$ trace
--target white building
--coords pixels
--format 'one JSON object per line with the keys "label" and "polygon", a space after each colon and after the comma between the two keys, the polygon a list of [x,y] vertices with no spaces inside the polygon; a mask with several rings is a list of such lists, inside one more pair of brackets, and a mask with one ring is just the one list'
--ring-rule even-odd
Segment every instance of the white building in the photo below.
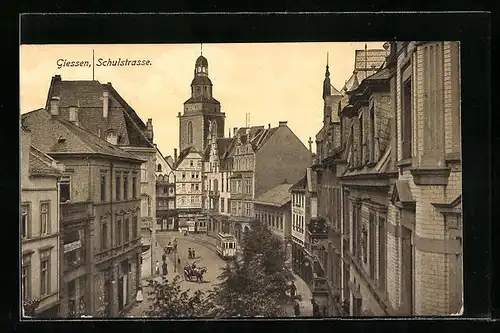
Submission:
{"label": "white building", "polygon": [[58,179],[62,174],[63,166],[57,164],[55,160],[43,153],[31,144],[31,136],[28,128],[21,126],[20,141],[21,193],[21,218],[20,222],[21,240],[21,286],[23,302],[34,300],[40,301],[35,313],[35,317],[57,317],[59,313],[60,283],[60,256],[59,203],[59,194]]}
{"label": "white building", "polygon": [[202,217],[202,166],[202,154],[194,149],[193,147],[189,147],[180,152],[177,162],[174,166],[175,174],[176,209],[177,211],[179,222],[179,227],[186,226],[189,221],[194,221],[197,219]]}

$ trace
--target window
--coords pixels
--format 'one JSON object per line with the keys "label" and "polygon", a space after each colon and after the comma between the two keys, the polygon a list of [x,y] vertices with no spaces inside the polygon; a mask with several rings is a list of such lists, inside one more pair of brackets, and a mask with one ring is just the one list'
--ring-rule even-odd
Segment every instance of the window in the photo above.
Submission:
{"label": "window", "polygon": [[21,207],[21,234],[23,239],[26,239],[31,237],[31,222],[30,205],[28,204],[22,204]]}
{"label": "window", "polygon": [[135,239],[138,237],[138,217],[136,216],[135,215],[132,219],[132,238]]}
{"label": "window", "polygon": [[133,176],[132,179],[132,194],[134,199],[137,198],[137,181],[136,176]]}
{"label": "window", "polygon": [[193,167],[194,165],[193,160],[190,160],[190,167]]}
{"label": "window", "polygon": [[45,251],[40,253],[40,295],[48,295],[50,292],[50,251]]}
{"label": "window", "polygon": [[126,200],[128,199],[128,185],[129,187],[128,180],[128,175],[124,175],[123,178],[123,184],[124,188],[123,193],[123,199]]}
{"label": "window", "polygon": [[368,260],[368,231],[365,225],[363,223],[362,228],[361,238],[362,250],[362,258],[364,263],[367,264]]}
{"label": "window", "polygon": [[115,200],[117,201],[121,200],[121,175],[119,174],[117,174],[115,180],[116,178],[115,187],[116,192],[115,196]]}
{"label": "window", "polygon": [[158,164],[157,167],[157,172],[162,172],[162,168],[161,164]]}
{"label": "window", "polygon": [[113,131],[109,131],[106,135],[106,141],[107,141],[112,144],[115,145],[117,144],[117,136]]}
{"label": "window", "polygon": [[40,232],[42,236],[47,235],[50,233],[50,203],[46,202],[45,203],[41,203],[40,210],[40,217],[41,227]]}
{"label": "window", "polygon": [[70,183],[70,177],[68,176],[63,176],[60,182],[60,202],[66,202],[70,200],[71,199],[70,192],[71,188]]}
{"label": "window", "polygon": [[362,165],[363,164],[365,159],[364,156],[364,148],[365,140],[363,130],[363,116],[361,115],[358,121],[359,121],[359,151],[360,153],[358,163]]}
{"label": "window", "polygon": [[252,193],[251,182],[251,180],[250,179],[246,179],[245,182],[245,193],[250,194]]}
{"label": "window", "polygon": [[191,183],[190,189],[190,193],[193,193],[195,188],[193,183],[192,185]]}
{"label": "window", "polygon": [[122,244],[122,222],[120,219],[116,224],[116,232],[115,236],[116,238],[116,242],[115,246],[118,246]]}
{"label": "window", "polygon": [[402,159],[411,158],[412,154],[412,100],[412,88],[411,77],[405,81],[403,85],[402,108]]}
{"label": "window", "polygon": [[377,254],[376,247],[376,224],[375,213],[371,212],[370,211],[369,218],[369,270],[370,276],[374,281],[376,277],[375,275],[376,271],[375,270],[375,263]]}
{"label": "window", "polygon": [[375,152],[375,122],[374,109],[373,106],[370,110],[370,135],[369,139],[370,141],[369,154],[369,158],[370,162],[375,162],[376,155]]}
{"label": "window", "polygon": [[195,184],[195,191],[197,191],[198,193],[199,189],[199,184]]}
{"label": "window", "polygon": [[[189,121],[187,125],[187,142],[189,145],[193,143],[193,126],[191,121]],[[199,91],[199,88],[198,89]]]}
{"label": "window", "polygon": [[378,272],[378,285],[381,291],[386,291],[386,261],[387,263],[386,254],[386,249],[387,245],[386,240],[386,228],[385,224],[386,222],[384,217],[379,216],[378,221],[379,234],[378,235],[378,255],[379,259]]}
{"label": "window", "polygon": [[103,221],[101,224],[101,250],[103,251],[108,249],[108,226],[107,221]]}
{"label": "window", "polygon": [[245,203],[245,216],[251,216],[251,203]]}
{"label": "window", "polygon": [[124,242],[126,242],[130,241],[130,220],[129,218],[125,218],[124,223]]}
{"label": "window", "polygon": [[106,174],[101,174],[100,177],[100,197],[102,202],[105,202],[106,200]]}
{"label": "window", "polygon": [[224,212],[225,210],[225,200],[224,198],[220,198],[220,212]]}
{"label": "window", "polygon": [[22,282],[21,280],[22,288],[22,294],[23,300],[28,301],[31,297],[31,256],[29,255],[24,255],[22,259]]}
{"label": "window", "polygon": [[143,182],[143,183],[148,181],[147,178],[147,163],[143,163],[142,165],[141,163],[141,182]]}

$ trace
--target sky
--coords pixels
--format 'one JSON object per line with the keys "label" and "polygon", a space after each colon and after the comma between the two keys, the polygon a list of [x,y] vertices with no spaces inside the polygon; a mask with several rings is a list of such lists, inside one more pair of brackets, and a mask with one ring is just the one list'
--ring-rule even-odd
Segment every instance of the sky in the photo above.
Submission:
{"label": "sky", "polygon": [[[331,84],[340,91],[353,72],[355,50],[365,48],[365,42],[299,43],[203,44],[202,51],[208,62],[209,76],[213,84],[213,95],[221,104],[221,111],[226,113],[225,136],[232,127],[242,127],[246,125],[246,113],[250,113],[249,125],[278,126],[278,121],[287,121],[288,125],[308,148],[308,137],[314,138],[321,127],[323,110],[322,88],[328,52]],[[92,67],[57,67],[58,59],[92,62],[92,50],[96,65],[99,58],[115,60],[121,58],[150,60],[150,66],[94,67],[94,78],[102,83],[109,82],[146,123],[148,117],[153,119],[154,141],[164,156],[173,155],[173,149],[178,147],[179,121],[176,114],[183,111],[183,104],[190,96],[190,84],[194,75],[194,64],[201,51],[201,44],[101,45],[22,45],[20,51],[20,110],[24,113],[44,107],[52,76],[58,74],[65,80],[92,80]],[[383,42],[367,42],[367,48],[382,49]]]}

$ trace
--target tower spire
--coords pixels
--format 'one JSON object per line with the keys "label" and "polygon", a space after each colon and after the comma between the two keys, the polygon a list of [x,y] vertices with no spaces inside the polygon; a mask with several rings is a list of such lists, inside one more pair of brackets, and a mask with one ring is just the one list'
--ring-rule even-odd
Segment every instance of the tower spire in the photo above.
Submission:
{"label": "tower spire", "polygon": [[203,54],[203,45],[201,42],[200,47],[200,52],[202,56]]}

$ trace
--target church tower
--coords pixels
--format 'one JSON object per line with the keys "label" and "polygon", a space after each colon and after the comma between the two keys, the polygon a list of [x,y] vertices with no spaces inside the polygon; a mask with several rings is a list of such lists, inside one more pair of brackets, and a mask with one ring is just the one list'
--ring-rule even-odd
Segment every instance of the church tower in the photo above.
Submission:
{"label": "church tower", "polygon": [[207,145],[210,138],[210,128],[215,129],[218,137],[224,137],[224,132],[225,114],[220,111],[220,102],[213,97],[213,86],[208,74],[208,61],[202,54],[196,59],[194,71],[194,77],[191,83],[191,96],[184,104],[184,109],[182,115],[179,111],[179,147],[180,152],[189,147],[194,147],[199,153],[203,152]]}

